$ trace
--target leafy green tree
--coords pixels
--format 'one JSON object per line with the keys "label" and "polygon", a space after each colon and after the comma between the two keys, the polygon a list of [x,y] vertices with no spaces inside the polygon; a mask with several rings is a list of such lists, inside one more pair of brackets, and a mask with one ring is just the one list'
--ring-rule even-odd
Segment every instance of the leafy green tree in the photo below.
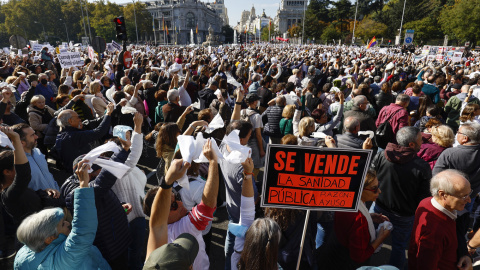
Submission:
{"label": "leafy green tree", "polygon": [[[123,13],[126,21],[127,35],[130,41],[136,41],[136,27],[137,24],[139,40],[140,38],[141,40],[145,31],[149,34],[153,34],[152,16],[147,10],[145,4],[138,1],[133,4],[129,4],[123,7]],[[173,24],[169,29],[170,35],[173,36],[174,30]],[[136,18],[136,24],[135,26],[135,16]],[[133,8],[135,4],[135,9]]]}
{"label": "leafy green tree", "polygon": [[437,39],[442,38],[443,34],[440,28],[439,28],[436,20],[430,16],[424,18],[419,20],[409,22],[404,25],[403,30],[403,36],[407,29],[414,29],[414,43],[419,44],[426,44],[426,42],[433,39]]}
{"label": "leafy green tree", "polygon": [[341,39],[342,35],[342,33],[338,31],[334,25],[332,24],[329,25],[329,26],[325,28],[321,36],[321,41],[322,39],[324,43],[332,43],[334,39],[335,40]]}
{"label": "leafy green tree", "polygon": [[333,7],[331,10],[332,17],[337,21],[336,25],[340,28],[341,33],[346,30],[348,24],[347,22],[350,17],[355,13],[351,12],[353,11],[351,2],[348,0],[338,0],[337,2],[333,2]]}
{"label": "leafy green tree", "polygon": [[234,29],[229,25],[226,25],[222,26],[222,33],[224,34],[225,38],[225,43],[233,43],[234,41]]}
{"label": "leafy green tree", "polygon": [[[62,19],[67,25],[70,40],[73,40],[79,42],[81,41],[81,37],[85,35],[85,30],[88,32],[89,29],[84,29],[83,24],[80,1],[78,0],[71,0],[67,1],[61,5]],[[85,25],[87,25],[87,21],[85,17]]]}
{"label": "leafy green tree", "polygon": [[464,0],[460,1],[456,1],[453,6],[448,6],[440,13],[439,22],[443,31],[451,37],[453,37],[461,41],[471,41],[473,46],[480,41],[480,31],[478,30],[480,27],[480,16],[478,16],[480,9],[480,0]]}
{"label": "leafy green tree", "polygon": [[[264,41],[269,41],[269,28],[268,24],[262,28],[261,31],[261,40]],[[278,34],[275,31],[276,25],[275,25],[272,20],[271,24],[270,33],[270,38],[274,38],[272,37]]]}
{"label": "leafy green tree", "polygon": [[368,17],[364,17],[362,21],[358,22],[355,31],[355,36],[358,37],[365,42],[368,42],[371,38],[375,36],[376,37],[382,36],[387,32],[388,28],[385,24],[375,21],[372,19]]}
{"label": "leafy green tree", "polygon": [[108,42],[112,40],[116,39],[115,25],[113,21],[116,17],[123,15],[121,7],[117,4],[102,0],[97,2],[93,11],[90,20],[92,26],[95,30],[96,35],[104,38]]}

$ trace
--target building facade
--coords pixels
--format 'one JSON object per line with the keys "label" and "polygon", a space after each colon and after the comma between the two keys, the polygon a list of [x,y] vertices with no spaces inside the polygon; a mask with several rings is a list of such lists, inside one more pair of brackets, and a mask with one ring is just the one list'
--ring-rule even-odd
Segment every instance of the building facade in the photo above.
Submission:
{"label": "building facade", "polygon": [[[159,0],[155,1],[150,1],[142,2],[147,5],[147,9],[151,14],[155,23],[155,36],[149,37],[150,41],[156,40],[157,44],[168,44],[172,45],[191,44],[191,33],[193,30],[194,39],[194,43],[199,44],[205,41],[208,35],[208,29],[210,25],[214,29],[214,33],[220,37],[220,41],[224,40],[222,33],[222,27],[224,23],[224,19],[217,12],[214,5],[205,3],[195,0]],[[220,4],[219,9],[224,4]],[[166,30],[168,27],[168,34]]]}
{"label": "building facade", "polygon": [[[255,33],[256,38],[259,38],[261,34],[261,29],[264,27],[268,27],[269,23],[274,21],[265,14],[265,10],[264,9],[262,15],[258,16],[256,15],[256,11],[253,5],[250,11],[244,10],[241,15],[241,21],[237,23],[237,25],[233,28],[240,34],[246,31],[249,33]],[[273,29],[270,30],[273,32]]]}
{"label": "building facade", "polygon": [[280,8],[277,12],[277,15],[275,19],[276,25],[278,26],[278,30],[282,35],[287,32],[290,27],[294,25],[302,25],[305,11],[307,3],[307,0],[281,0]]}

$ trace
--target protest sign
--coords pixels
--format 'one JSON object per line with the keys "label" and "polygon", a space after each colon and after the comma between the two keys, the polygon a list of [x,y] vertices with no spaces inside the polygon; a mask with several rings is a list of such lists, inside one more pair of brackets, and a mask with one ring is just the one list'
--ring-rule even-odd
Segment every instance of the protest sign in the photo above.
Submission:
{"label": "protest sign", "polygon": [[82,60],[79,52],[73,52],[67,53],[69,52],[65,53],[62,53],[58,55],[58,59],[60,63],[62,68],[68,68],[76,66],[82,66],[84,65],[84,61]]}
{"label": "protest sign", "polygon": [[36,43],[38,44],[33,44],[32,50],[35,51],[41,51],[44,45],[42,44],[40,44]]}
{"label": "protest sign", "polygon": [[349,211],[356,211],[363,187],[363,180],[368,169],[372,151],[368,150],[325,148],[302,146],[280,145],[268,145],[264,176],[261,206],[268,207],[312,210]]}
{"label": "protest sign", "polygon": [[121,51],[122,50],[122,46],[116,42],[112,40],[112,46],[113,46],[115,50]]}

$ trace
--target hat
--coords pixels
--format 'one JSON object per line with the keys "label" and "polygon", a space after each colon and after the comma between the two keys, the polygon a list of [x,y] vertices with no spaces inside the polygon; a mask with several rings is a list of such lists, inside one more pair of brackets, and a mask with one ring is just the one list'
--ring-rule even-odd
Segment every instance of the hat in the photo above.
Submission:
{"label": "hat", "polygon": [[247,103],[251,103],[261,99],[261,97],[254,93],[251,93],[246,96],[246,101]]}
{"label": "hat", "polygon": [[452,85],[451,88],[456,89],[461,89],[462,88],[462,84],[456,83]]}
{"label": "hat", "polygon": [[199,250],[199,246],[198,242],[195,237],[187,233],[182,233],[176,240],[171,243],[165,244],[158,248],[153,251],[148,258],[144,265],[143,269],[147,270],[150,269],[181,270],[187,270],[193,263],[196,257]]}

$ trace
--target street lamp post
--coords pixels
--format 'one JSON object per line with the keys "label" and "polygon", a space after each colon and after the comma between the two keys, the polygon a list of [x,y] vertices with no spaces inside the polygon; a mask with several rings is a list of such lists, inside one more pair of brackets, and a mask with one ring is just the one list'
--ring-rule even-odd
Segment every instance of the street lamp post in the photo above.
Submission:
{"label": "street lamp post", "polygon": [[43,23],[35,21],[34,22],[34,23],[39,24],[43,25],[42,26],[43,31],[45,40],[45,43],[47,41],[47,37],[45,31],[45,29]]}
{"label": "street lamp post", "polygon": [[305,1],[304,8],[303,20],[302,23],[303,23],[302,28],[302,38],[301,41],[303,46],[304,31],[305,23],[306,11],[308,0],[303,0]]}
{"label": "street lamp post", "polygon": [[69,42],[68,30],[67,27],[66,23],[63,19],[59,19],[59,21],[62,21],[64,23],[66,31],[67,38],[67,42]]}
{"label": "street lamp post", "polygon": [[354,25],[352,37],[352,45],[354,44],[355,40],[355,33],[356,21],[358,9],[358,0],[356,2],[355,18],[354,21]]}
{"label": "street lamp post", "polygon": [[405,10],[406,0],[404,0],[404,5],[402,15],[401,23],[399,31],[399,42],[402,43],[400,42],[401,38],[401,33],[403,25],[403,22]]}
{"label": "street lamp post", "polygon": [[132,0],[133,4],[134,12],[135,23],[136,31],[136,35],[137,45],[138,43],[138,31],[136,17],[135,1],[133,0]]}

